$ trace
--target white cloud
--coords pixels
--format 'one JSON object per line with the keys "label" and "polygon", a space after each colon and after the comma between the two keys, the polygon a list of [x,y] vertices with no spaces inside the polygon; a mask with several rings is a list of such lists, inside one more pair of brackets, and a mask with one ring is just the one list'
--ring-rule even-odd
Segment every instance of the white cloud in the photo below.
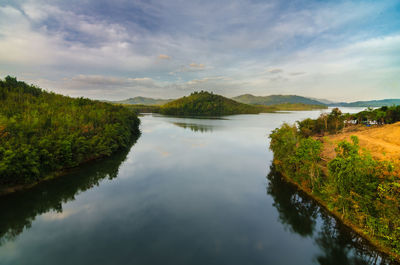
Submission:
{"label": "white cloud", "polygon": [[[5,7],[0,7],[0,33],[2,37],[0,40],[0,61],[4,64],[22,64],[22,67],[39,65],[43,66],[75,68],[76,66],[83,67],[93,67],[96,69],[102,69],[111,68],[123,70],[132,69],[146,69],[154,62],[150,56],[146,56],[136,53],[130,42],[126,41],[128,35],[121,26],[116,25],[94,20],[90,22],[87,18],[80,16],[51,7],[42,8],[61,20],[59,22],[72,27],[83,35],[88,35],[89,38],[98,37],[103,39],[100,43],[93,46],[89,46],[83,43],[70,41],[65,39],[67,33],[60,31],[49,31],[46,27],[34,28],[28,19],[18,9],[7,6]],[[42,18],[41,14],[37,6],[30,6],[28,10],[30,15],[36,19]]]}

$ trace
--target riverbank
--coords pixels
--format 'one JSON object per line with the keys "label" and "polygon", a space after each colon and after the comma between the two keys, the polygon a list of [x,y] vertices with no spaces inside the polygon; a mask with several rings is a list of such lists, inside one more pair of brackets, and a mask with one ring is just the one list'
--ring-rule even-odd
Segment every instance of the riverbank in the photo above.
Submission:
{"label": "riverbank", "polygon": [[[99,161],[108,157],[110,157],[106,155],[98,155],[88,159],[82,162],[78,165],[73,167],[63,168],[56,172],[52,172],[46,175],[34,182],[25,184],[21,184],[10,186],[0,186],[0,197],[11,194],[16,192],[25,190],[30,189],[44,182],[57,178],[62,177],[69,174],[83,165],[87,165],[91,163],[95,163]],[[140,136],[140,131],[139,134],[134,136],[130,145],[131,146],[135,144],[137,140]],[[126,148],[121,149],[117,150],[110,155],[115,155],[116,153],[121,152]]]}
{"label": "riverbank", "polygon": [[355,225],[350,221],[344,218],[342,214],[330,208],[329,207],[327,202],[315,194],[309,189],[307,189],[301,185],[296,182],[285,174],[284,170],[279,169],[279,161],[274,159],[273,162],[279,172],[283,178],[283,180],[295,186],[297,189],[301,191],[316,202],[324,209],[338,220],[344,225],[353,231],[364,239],[375,248],[380,252],[394,259],[398,262],[400,262],[400,255],[394,252],[389,248],[384,246],[377,240],[369,235],[361,228]]}
{"label": "riverbank", "polygon": [[[360,126],[346,129],[344,133],[334,135],[305,137],[296,126],[285,125],[275,130],[270,134],[271,142],[270,148],[274,153],[274,163],[287,181],[292,183],[310,196],[346,225],[366,239],[380,251],[389,255],[398,262],[400,261],[400,224],[399,219],[400,215],[399,204],[400,184],[398,159],[396,160],[395,152],[389,152],[390,149],[396,150],[397,146],[394,142],[392,149],[388,139],[400,133],[400,124],[395,124],[366,129]],[[373,146],[372,151],[366,150],[368,146]]]}
{"label": "riverbank", "polygon": [[2,107],[0,111],[0,189],[6,194],[22,188],[30,187],[41,181],[61,175],[67,169],[76,167],[88,161],[110,155],[123,148],[127,148],[135,138],[140,135],[139,125],[140,121],[135,113],[123,107],[85,98],[73,98],[45,91],[33,85],[29,85],[12,77],[8,76],[3,80],[0,79],[0,103]]}

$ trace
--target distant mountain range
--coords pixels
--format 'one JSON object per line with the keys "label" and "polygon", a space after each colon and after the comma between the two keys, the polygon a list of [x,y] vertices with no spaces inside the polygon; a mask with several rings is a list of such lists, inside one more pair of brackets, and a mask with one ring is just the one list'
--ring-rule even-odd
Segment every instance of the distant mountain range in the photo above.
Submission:
{"label": "distant mountain range", "polygon": [[[378,107],[385,106],[400,105],[400,99],[391,99],[375,100],[367,101],[345,102],[334,102],[329,100],[298,96],[296,95],[280,95],[260,96],[256,96],[249,94],[244,94],[239,96],[233,97],[232,99],[238,102],[253,105],[263,105],[267,106],[283,104],[298,104],[331,106],[348,107]],[[124,104],[139,105],[163,105],[174,100],[175,99],[158,99],[143,97],[137,96],[139,97],[130,98],[125,100],[117,101],[113,101],[112,103]]]}
{"label": "distant mountain range", "polygon": [[147,105],[162,105],[169,102],[173,101],[173,99],[157,99],[145,97],[143,97],[137,96],[139,97],[129,98],[124,100],[118,101],[113,101],[113,103],[124,104],[134,104]]}
{"label": "distant mountain range", "polygon": [[287,103],[298,103],[310,105],[327,105],[319,101],[310,98],[294,95],[280,95],[260,96],[256,96],[249,94],[245,94],[235,97],[232,98],[232,99],[239,102],[247,104],[260,105],[273,105]]}
{"label": "distant mountain range", "polygon": [[352,102],[348,103],[345,102],[333,103],[327,105],[332,106],[353,107],[380,107],[385,106],[400,105],[400,99],[385,99],[381,100],[361,101]]}

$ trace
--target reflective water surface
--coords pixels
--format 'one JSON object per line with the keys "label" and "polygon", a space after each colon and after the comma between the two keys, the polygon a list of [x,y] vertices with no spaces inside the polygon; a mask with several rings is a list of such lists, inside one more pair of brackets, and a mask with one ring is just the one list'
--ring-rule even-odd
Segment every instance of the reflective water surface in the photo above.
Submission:
{"label": "reflective water surface", "polygon": [[131,149],[118,153],[110,158],[87,164],[58,179],[45,182],[29,190],[0,198],[0,264],[230,264],[385,264],[390,262],[353,233],[341,225],[295,188],[283,181],[271,165],[272,154],[268,149],[268,133],[283,122],[292,122],[308,117],[318,117],[320,110],[288,113],[228,116],[221,119],[191,119],[146,115],[142,119],[142,135]]}

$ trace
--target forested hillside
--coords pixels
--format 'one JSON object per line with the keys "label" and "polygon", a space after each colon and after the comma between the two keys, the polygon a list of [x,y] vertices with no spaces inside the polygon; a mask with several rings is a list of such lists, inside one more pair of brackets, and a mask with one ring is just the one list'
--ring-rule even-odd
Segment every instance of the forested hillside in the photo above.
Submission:
{"label": "forested hillside", "polygon": [[310,105],[317,105],[324,106],[325,104],[316,100],[300,96],[294,95],[280,95],[260,96],[256,96],[249,94],[246,94],[235,97],[232,98],[232,99],[239,102],[247,104],[262,105],[272,105],[288,103],[298,103]]}
{"label": "forested hillside", "polygon": [[135,104],[142,105],[162,105],[169,102],[173,100],[174,99],[157,99],[145,97],[143,97],[137,96],[139,97],[129,98],[125,100],[115,101],[111,102],[113,103],[122,104],[128,104],[137,105]]}
{"label": "forested hillside", "polygon": [[17,185],[34,183],[65,168],[76,166],[86,161],[104,156],[108,156],[118,149],[129,146],[135,138],[139,136],[140,132],[138,127],[140,122],[136,115],[131,111],[123,107],[82,98],[72,98],[44,91],[37,87],[29,85],[9,76],[0,82],[0,186],[4,188]]}
{"label": "forested hillside", "polygon": [[353,107],[378,107],[387,106],[400,105],[400,99],[384,99],[382,100],[376,100],[364,101],[360,101],[345,103],[347,102],[333,103],[332,103],[328,105],[334,106]]}
{"label": "forested hillside", "polygon": [[194,92],[189,96],[178,99],[168,103],[162,106],[159,111],[161,114],[172,115],[190,115],[197,116],[195,115],[214,116],[238,114],[254,114],[264,112],[271,112],[272,110],[265,106],[254,106],[241,103],[235,101],[231,99],[226,98],[222,96],[207,92],[202,91],[200,92]]}

